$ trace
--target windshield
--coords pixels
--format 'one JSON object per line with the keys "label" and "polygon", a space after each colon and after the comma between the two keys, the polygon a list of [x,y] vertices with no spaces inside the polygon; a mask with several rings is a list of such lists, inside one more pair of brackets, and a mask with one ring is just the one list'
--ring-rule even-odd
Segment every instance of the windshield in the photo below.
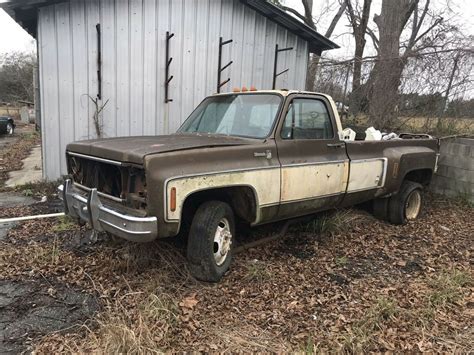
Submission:
{"label": "windshield", "polygon": [[256,138],[266,138],[270,133],[282,100],[279,95],[271,94],[236,94],[210,97],[203,101],[184,123],[178,132],[183,133],[190,133],[194,132],[218,134]]}

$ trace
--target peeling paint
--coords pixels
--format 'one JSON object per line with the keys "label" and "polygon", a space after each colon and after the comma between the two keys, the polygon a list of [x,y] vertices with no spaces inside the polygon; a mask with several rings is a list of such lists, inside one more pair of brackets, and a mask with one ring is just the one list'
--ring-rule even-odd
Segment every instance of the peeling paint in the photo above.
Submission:
{"label": "peeling paint", "polygon": [[384,186],[385,174],[386,159],[373,159],[375,160],[370,160],[352,161],[350,167],[350,173],[348,187],[347,191],[352,192],[370,189]]}
{"label": "peeling paint", "polygon": [[339,194],[344,192],[346,183],[345,176],[345,164],[342,162],[338,163],[309,165],[282,168],[282,179],[281,202],[285,202],[329,195]]}
{"label": "peeling paint", "polygon": [[223,173],[212,175],[189,177],[174,179],[169,182],[166,189],[168,198],[172,187],[176,187],[177,208],[172,212],[167,206],[167,214],[168,220],[180,220],[181,212],[185,199],[192,193],[208,189],[235,186],[250,186],[255,192],[258,205],[258,209],[266,205],[278,204],[280,199],[280,168],[276,167],[273,169],[268,169]]}

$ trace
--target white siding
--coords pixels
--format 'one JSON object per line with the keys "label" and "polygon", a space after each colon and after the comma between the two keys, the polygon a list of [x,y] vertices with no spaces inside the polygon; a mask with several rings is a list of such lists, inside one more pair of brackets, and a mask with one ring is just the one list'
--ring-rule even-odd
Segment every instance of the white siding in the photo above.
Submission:
{"label": "white siding", "polygon": [[[46,179],[55,179],[66,172],[64,153],[67,144],[72,141],[96,138],[92,117],[95,109],[89,97],[96,98],[98,89],[97,74],[97,24],[101,24],[102,80],[102,104],[108,100],[102,116],[104,137],[165,134],[174,132],[204,97],[216,92],[219,36],[225,40],[232,39],[233,43],[224,47],[222,61],[224,65],[233,60],[233,65],[222,73],[222,80],[231,79],[221,90],[230,91],[235,87],[255,85],[259,89],[271,89],[275,45],[282,47],[294,46],[294,51],[280,53],[278,67],[279,71],[290,68],[289,72],[278,78],[277,88],[304,89],[308,47],[306,42],[236,0],[76,0],[45,7],[39,10],[38,34],[40,60],[40,76],[43,140],[44,171]],[[169,96],[173,101],[165,105],[164,96],[166,31],[176,34],[171,40],[170,54],[173,58],[169,73],[175,77],[170,84]]]}

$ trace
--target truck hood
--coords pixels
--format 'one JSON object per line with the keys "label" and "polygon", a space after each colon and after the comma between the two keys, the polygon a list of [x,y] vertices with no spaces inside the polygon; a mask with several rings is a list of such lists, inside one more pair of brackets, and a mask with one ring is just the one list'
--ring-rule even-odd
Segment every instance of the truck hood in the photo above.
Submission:
{"label": "truck hood", "polygon": [[251,144],[254,140],[242,138],[217,135],[197,134],[172,134],[174,135],[159,136],[123,137],[82,141],[70,143],[67,147],[67,151],[111,160],[138,164],[142,164],[145,156],[154,154],[193,149],[242,145]]}

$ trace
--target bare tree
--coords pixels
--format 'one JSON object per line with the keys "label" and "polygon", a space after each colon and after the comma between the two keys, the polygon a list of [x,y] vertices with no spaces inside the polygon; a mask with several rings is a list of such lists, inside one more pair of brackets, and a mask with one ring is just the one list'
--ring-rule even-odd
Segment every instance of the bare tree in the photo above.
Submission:
{"label": "bare tree", "polygon": [[36,58],[34,54],[29,54],[16,52],[14,53],[10,53],[0,56],[0,100],[9,102],[12,101],[22,100],[33,101],[34,94],[33,77],[33,72],[36,65]]}
{"label": "bare tree", "polygon": [[[301,0],[304,10],[304,15],[292,8],[282,5],[279,0],[272,0],[272,2],[280,6],[284,10],[294,15],[303,21],[306,25],[315,30],[317,30],[317,25],[313,15],[314,4],[313,0]],[[315,53],[310,55],[307,73],[306,89],[312,92],[315,88],[316,75],[321,53]],[[342,1],[337,12],[333,17],[331,22],[324,35],[328,38],[332,36],[337,24],[344,13],[347,5],[345,1]]]}
{"label": "bare tree", "polygon": [[[369,84],[369,116],[370,122],[384,128],[391,126],[396,115],[396,110],[398,103],[398,92],[403,71],[410,59],[422,56],[428,52],[434,56],[458,46],[460,35],[458,28],[445,19],[444,14],[445,10],[433,10],[431,0],[403,0],[397,1],[383,0],[381,15],[375,15],[374,20],[379,30],[378,49],[378,57]],[[407,34],[405,39],[400,38],[404,29]]]}
{"label": "bare tree", "polygon": [[353,113],[357,113],[360,111],[362,94],[360,89],[361,89],[362,60],[366,43],[365,35],[368,31],[368,23],[372,1],[373,0],[364,0],[363,5],[361,10],[357,8],[357,1],[354,7],[351,0],[344,0],[347,6],[347,15],[352,28],[355,42],[355,53],[353,65],[353,70],[352,91],[350,107]]}

